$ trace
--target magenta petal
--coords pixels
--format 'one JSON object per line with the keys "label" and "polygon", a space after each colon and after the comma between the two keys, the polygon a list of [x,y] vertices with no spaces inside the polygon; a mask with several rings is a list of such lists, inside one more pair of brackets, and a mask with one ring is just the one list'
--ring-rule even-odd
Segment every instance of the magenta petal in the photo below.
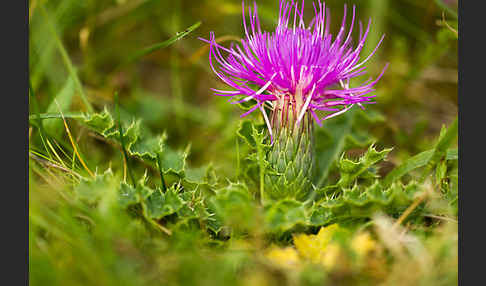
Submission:
{"label": "magenta petal", "polygon": [[[295,0],[279,0],[278,22],[274,32],[262,31],[255,1],[247,10],[242,1],[243,27],[245,36],[241,41],[225,47],[217,43],[214,33],[210,33],[209,39],[199,38],[209,45],[209,65],[218,78],[232,90],[213,89],[216,95],[234,97],[233,103],[239,103],[255,99],[258,103],[242,115],[243,117],[258,108],[262,108],[264,103],[278,101],[283,96],[302,96],[300,102],[306,102],[299,114],[309,111],[320,126],[321,121],[341,114],[355,104],[362,108],[364,104],[372,104],[371,99],[376,95],[369,95],[388,67],[387,63],[379,76],[349,88],[349,80],[366,73],[366,64],[382,44],[384,37],[383,35],[372,52],[360,61],[363,48],[371,29],[371,18],[365,28],[358,18],[354,4],[348,18],[348,10],[345,4],[341,26],[334,37],[329,33],[330,23],[330,11],[323,2],[313,3],[314,16],[306,28],[304,21],[304,0],[300,6]],[[351,37],[357,20],[359,30],[359,38],[354,45]],[[331,112],[320,120],[313,109]],[[351,17],[349,26],[345,23]],[[334,87],[341,84],[341,89]]]}

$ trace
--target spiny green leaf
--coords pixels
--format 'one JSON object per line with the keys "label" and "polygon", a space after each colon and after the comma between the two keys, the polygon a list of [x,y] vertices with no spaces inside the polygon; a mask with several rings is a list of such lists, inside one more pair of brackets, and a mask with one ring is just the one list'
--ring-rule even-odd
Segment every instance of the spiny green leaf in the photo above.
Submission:
{"label": "spiny green leaf", "polygon": [[229,183],[231,184],[222,189],[216,190],[216,195],[209,199],[208,206],[215,215],[213,219],[220,221],[223,224],[231,227],[237,230],[248,230],[255,226],[256,205],[254,200],[251,197],[248,188],[243,183]]}
{"label": "spiny green leaf", "polygon": [[165,142],[166,138],[166,133],[159,136],[153,136],[152,134],[148,133],[146,129],[141,129],[138,127],[139,129],[137,133],[138,137],[135,141],[128,145],[128,150],[132,156],[136,156],[149,161],[154,161],[156,158],[156,154],[163,152]]}
{"label": "spiny green leaf", "polygon": [[317,174],[314,178],[314,184],[318,187],[322,187],[326,181],[329,173],[333,169],[334,163],[337,160],[340,153],[347,149],[356,148],[361,148],[369,145],[373,142],[376,142],[376,138],[363,130],[369,130],[371,124],[381,124],[385,121],[385,117],[380,112],[373,110],[361,111],[356,107],[351,109],[342,115],[325,121],[322,128],[316,128],[315,137],[315,143],[316,149],[315,151]]}
{"label": "spiny green leaf", "polygon": [[281,232],[286,231],[299,224],[305,225],[307,221],[306,211],[303,203],[295,200],[288,199],[284,199],[270,205],[265,208],[265,220],[266,224],[270,231],[277,231]]}
{"label": "spiny green leaf", "polygon": [[185,176],[183,179],[185,186],[188,185],[194,188],[202,188],[206,187],[210,188],[214,187],[218,179],[214,168],[211,163],[210,164],[196,168],[187,167],[184,172]]}
{"label": "spiny green leaf", "polygon": [[357,178],[364,173],[371,167],[378,162],[386,158],[387,154],[392,150],[391,148],[385,149],[381,151],[377,151],[371,144],[368,150],[357,162],[348,159],[342,158],[338,163],[338,167],[341,172],[341,177],[337,184],[342,187],[349,186]]}
{"label": "spiny green leaf", "polygon": [[198,184],[202,184],[207,182],[208,180],[208,173],[209,169],[212,169],[212,166],[201,166],[203,167],[195,168],[187,168],[185,174],[186,174],[185,179],[190,182]]}
{"label": "spiny green leaf", "polygon": [[[158,153],[161,160],[161,168],[164,174],[171,173],[180,177],[184,177],[185,161],[188,155],[188,149],[181,151],[174,150],[165,144],[166,134],[158,136],[153,136],[145,126],[143,126],[141,120],[136,120],[124,129],[124,136],[128,154],[131,156],[135,156],[154,164]],[[84,123],[89,127],[106,138],[119,141],[119,132],[116,128],[114,119],[105,107],[104,112],[85,115]]]}
{"label": "spiny green leaf", "polygon": [[210,215],[208,211],[201,191],[199,190],[194,190],[192,191],[185,191],[180,195],[181,199],[185,202],[183,206],[177,213],[178,217],[183,221],[187,221],[195,219],[201,221],[207,221]]}
{"label": "spiny green leaf", "polygon": [[126,208],[126,207],[140,203],[148,198],[151,194],[156,191],[146,186],[148,178],[146,172],[143,177],[137,182],[136,188],[134,188],[125,182],[121,182],[119,192],[119,201],[122,207]]}
{"label": "spiny green leaf", "polygon": [[107,136],[109,136],[109,134],[105,133],[109,130],[116,131],[114,130],[115,123],[114,119],[108,111],[106,107],[105,107],[103,111],[100,113],[89,113],[84,115],[84,123],[89,127],[95,131],[106,137]]}
{"label": "spiny green leaf", "polygon": [[237,131],[237,135],[245,141],[249,146],[254,147],[256,146],[256,144],[252,136],[252,128],[253,124],[252,121],[246,120],[241,120],[240,123],[239,127]]}
{"label": "spiny green leaf", "polygon": [[385,189],[377,180],[374,184],[364,189],[357,185],[350,189],[341,189],[342,195],[335,197],[326,197],[316,203],[310,208],[309,223],[316,226],[325,225],[347,219],[358,218],[369,218],[377,211],[385,213],[389,215],[397,215],[404,211],[412,203],[419,193],[419,187],[414,181],[405,186],[400,183],[395,183]]}
{"label": "spiny green leaf", "polygon": [[184,203],[178,194],[178,190],[174,187],[170,187],[165,194],[160,191],[155,191],[143,202],[146,208],[148,218],[155,219],[159,219],[165,216],[175,213],[183,207]]}
{"label": "spiny green leaf", "polygon": [[186,160],[188,153],[187,151],[178,151],[171,149],[173,148],[166,147],[161,155],[162,171],[165,173],[174,173],[180,176],[182,176],[185,168]]}
{"label": "spiny green leaf", "polygon": [[125,208],[126,207],[137,204],[140,202],[140,197],[136,189],[129,185],[124,182],[121,182],[119,192],[119,201],[121,206]]}
{"label": "spiny green leaf", "polygon": [[94,178],[86,178],[82,177],[79,184],[75,188],[75,192],[79,198],[89,203],[93,203],[97,202],[100,198],[108,192],[113,189],[113,174],[110,168],[102,174],[96,174]]}

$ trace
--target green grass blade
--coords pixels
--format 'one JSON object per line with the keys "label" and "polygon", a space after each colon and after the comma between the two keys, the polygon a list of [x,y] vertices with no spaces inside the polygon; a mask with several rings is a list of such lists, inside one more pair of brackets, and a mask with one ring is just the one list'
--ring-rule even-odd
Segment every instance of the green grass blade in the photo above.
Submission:
{"label": "green grass blade", "polygon": [[[181,130],[187,129],[184,125],[182,120],[179,119],[179,115],[184,113],[184,99],[183,101],[184,88],[182,84],[181,70],[180,63],[180,57],[177,52],[177,48],[181,45],[176,43],[172,48],[170,52],[170,56],[171,78],[170,82],[171,90],[172,95],[175,101],[174,109],[176,115],[175,119],[176,119],[175,123],[178,129]],[[181,29],[180,25],[181,5],[180,1],[176,2],[172,16],[172,27],[173,31],[178,31]]]}
{"label": "green grass blade", "polygon": [[64,20],[70,17],[71,13],[76,10],[76,7],[79,2],[74,0],[54,1],[46,1],[34,0],[28,2],[35,3],[35,13],[30,15],[29,26],[29,60],[30,70],[29,77],[31,78],[33,87],[38,88],[45,81],[53,84],[59,76],[57,65],[53,65],[56,56],[56,42],[54,38],[50,36],[51,32],[49,26],[51,24],[44,20],[44,17],[39,9],[42,5],[46,5],[50,7],[51,22],[55,23],[57,34],[61,34],[68,29],[72,27],[72,22]]}
{"label": "green grass blade", "polygon": [[132,173],[130,164],[130,160],[127,153],[123,133],[123,131],[120,118],[119,108],[118,97],[118,93],[115,93],[114,100],[115,98],[115,107],[116,117],[118,128],[119,134],[119,138],[127,166],[127,171],[129,175],[132,182],[133,187],[136,188],[136,183],[134,177]]}
{"label": "green grass blade", "polygon": [[75,85],[77,89],[80,94],[81,98],[89,112],[95,112],[91,104],[88,100],[76,71],[62,42],[57,33],[53,24],[50,19],[49,15],[47,11],[42,4],[39,8],[46,20],[53,37],[54,38],[58,49],[61,55],[63,61],[71,77],[74,81]]}
{"label": "green grass blade", "polygon": [[131,56],[126,60],[125,64],[127,64],[145,56],[155,51],[169,46],[177,41],[181,39],[196,29],[201,25],[201,22],[197,22],[182,32],[177,33],[176,35],[167,40],[163,42],[152,45],[137,52]]}
{"label": "green grass blade", "polygon": [[[38,117],[36,121],[34,121],[36,126],[38,127],[39,131],[40,138],[43,145],[50,158],[52,158],[48,148],[45,141],[47,139],[43,124],[42,125],[42,120]],[[30,79],[29,80],[29,94],[32,101],[32,105],[35,112],[37,116],[39,113],[39,108],[37,100]],[[29,121],[31,120],[29,115]]]}
{"label": "green grass blade", "polygon": [[443,0],[435,0],[435,2],[440,8],[445,10],[445,11],[456,19],[458,18],[457,12],[456,12],[451,8],[444,3],[443,4]]}
{"label": "green grass blade", "polygon": [[[40,114],[34,114],[29,116],[29,121],[34,121],[48,119],[62,119],[62,115],[59,113],[42,113]],[[64,117],[65,118],[69,118],[80,119],[85,117],[85,115],[81,112],[66,112],[68,113],[63,113]]]}
{"label": "green grass blade", "polygon": [[[60,109],[63,113],[69,110],[72,100],[75,94],[75,87],[74,80],[69,76],[61,90],[57,93],[48,107],[46,113],[54,113]],[[50,134],[57,134],[63,129],[63,125],[61,121],[51,120],[44,123],[45,130]],[[55,104],[57,100],[59,107]]]}
{"label": "green grass blade", "polygon": [[[410,158],[401,164],[401,165],[389,172],[382,182],[383,186],[387,187],[391,185],[395,181],[399,179],[406,174],[418,168],[425,166],[431,159],[435,149],[431,149],[420,153]],[[446,160],[458,160],[458,149],[448,149],[446,156]]]}
{"label": "green grass blade", "polygon": [[457,137],[458,125],[457,117],[456,119],[447,130],[443,133],[435,147],[435,148],[418,154],[410,158],[389,173],[382,182],[383,186],[388,186],[406,174],[415,169],[426,166],[428,168],[423,172],[422,181],[426,177],[442,157],[444,157],[448,160],[453,160],[458,158],[458,154],[457,149],[447,149],[451,144],[453,140]]}
{"label": "green grass blade", "polygon": [[391,171],[385,178],[382,183],[385,187],[390,186],[392,183],[411,171],[418,168],[425,166],[430,160],[434,151],[435,150],[431,149],[418,154],[410,158],[404,162],[399,166]]}
{"label": "green grass blade", "polygon": [[425,179],[435,167],[437,163],[441,160],[441,158],[445,157],[447,153],[447,150],[449,147],[458,136],[458,117],[454,121],[445,132],[441,133],[439,140],[435,147],[431,158],[426,167],[426,170],[422,173],[421,181],[425,180]]}

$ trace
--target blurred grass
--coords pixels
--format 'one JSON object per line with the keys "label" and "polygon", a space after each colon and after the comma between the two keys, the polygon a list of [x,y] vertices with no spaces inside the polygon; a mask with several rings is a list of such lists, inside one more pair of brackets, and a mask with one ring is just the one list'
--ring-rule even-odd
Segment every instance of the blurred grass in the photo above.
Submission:
{"label": "blurred grass", "polygon": [[[121,121],[128,122],[139,117],[153,133],[167,132],[168,145],[176,149],[190,145],[189,164],[195,168],[212,164],[220,178],[237,176],[236,132],[242,112],[224,98],[211,95],[210,88],[223,86],[209,68],[206,44],[196,37],[208,38],[211,30],[227,45],[231,39],[243,36],[240,0],[167,0],[29,0],[29,55],[32,92],[30,98],[30,115],[63,112],[76,145],[72,145],[60,118],[45,119],[34,128],[29,140],[33,154],[29,166],[29,244],[31,285],[233,285],[237,282],[231,272],[245,274],[246,279],[238,281],[240,285],[281,285],[285,279],[260,260],[252,258],[252,251],[222,252],[207,234],[192,226],[169,238],[159,231],[146,227],[144,220],[136,220],[110,203],[111,195],[93,211],[77,201],[75,194],[64,191],[67,186],[75,186],[78,174],[87,174],[74,153],[73,146],[77,147],[86,164],[99,174],[110,167],[116,175],[111,184],[115,184],[123,172],[124,164],[119,150],[68,117],[82,111],[102,111],[105,105],[114,107],[114,94],[118,91]],[[452,124],[457,114],[457,35],[443,23],[443,15],[452,28],[457,27],[456,7],[441,0],[430,1],[410,0],[345,1],[349,6],[357,4],[357,17],[365,24],[371,16],[372,26],[365,50],[370,53],[384,32],[386,37],[378,51],[369,63],[370,76],[376,76],[387,61],[391,65],[377,86],[377,104],[367,107],[384,115],[386,120],[370,126],[368,132],[374,136],[380,146],[396,146],[387,161],[394,167],[408,158],[432,148],[442,126]],[[276,23],[278,8],[277,0],[257,1],[263,28],[272,29]],[[333,31],[340,24],[344,1],[326,1],[331,10]],[[313,15],[312,5],[306,0],[306,15]],[[134,172],[144,173],[145,166],[135,166]],[[158,170],[150,168],[149,173],[157,175]],[[442,244],[453,243],[448,240],[439,240]],[[199,243],[213,248],[199,248]],[[256,115],[249,115],[256,120],[262,120]]]}

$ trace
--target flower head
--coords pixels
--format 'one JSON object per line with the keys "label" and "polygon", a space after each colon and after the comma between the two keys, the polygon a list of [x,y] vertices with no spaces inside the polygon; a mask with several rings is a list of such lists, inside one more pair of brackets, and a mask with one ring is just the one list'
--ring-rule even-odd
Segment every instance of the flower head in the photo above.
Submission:
{"label": "flower head", "polygon": [[[340,29],[335,37],[329,32],[330,22],[330,12],[320,0],[317,5],[313,3],[315,15],[306,27],[304,20],[304,2],[301,6],[295,1],[280,0],[278,24],[274,32],[261,31],[256,5],[248,8],[249,24],[245,17],[245,6],[243,1],[243,23],[245,35],[240,44],[233,44],[228,48],[224,47],[216,42],[215,35],[211,31],[209,40],[200,39],[210,44],[209,63],[216,75],[233,90],[223,90],[213,89],[216,95],[235,97],[234,103],[240,103],[252,100],[257,101],[253,107],[241,117],[245,116],[257,109],[261,111],[272,136],[272,126],[264,109],[265,105],[271,109],[290,110],[294,115],[296,126],[300,123],[306,113],[310,113],[318,124],[322,126],[322,121],[343,113],[356,104],[362,108],[364,103],[372,103],[374,86],[383,74],[386,67],[376,79],[370,79],[356,87],[349,87],[350,79],[364,74],[366,69],[365,64],[375,52],[383,40],[383,36],[374,50],[365,59],[361,59],[361,52],[370,29],[371,18],[364,33],[361,21],[359,25],[360,33],[356,46],[353,46],[351,34],[355,23],[355,9],[353,5],[351,25],[346,32],[346,5]],[[315,111],[320,111],[321,117]]]}

